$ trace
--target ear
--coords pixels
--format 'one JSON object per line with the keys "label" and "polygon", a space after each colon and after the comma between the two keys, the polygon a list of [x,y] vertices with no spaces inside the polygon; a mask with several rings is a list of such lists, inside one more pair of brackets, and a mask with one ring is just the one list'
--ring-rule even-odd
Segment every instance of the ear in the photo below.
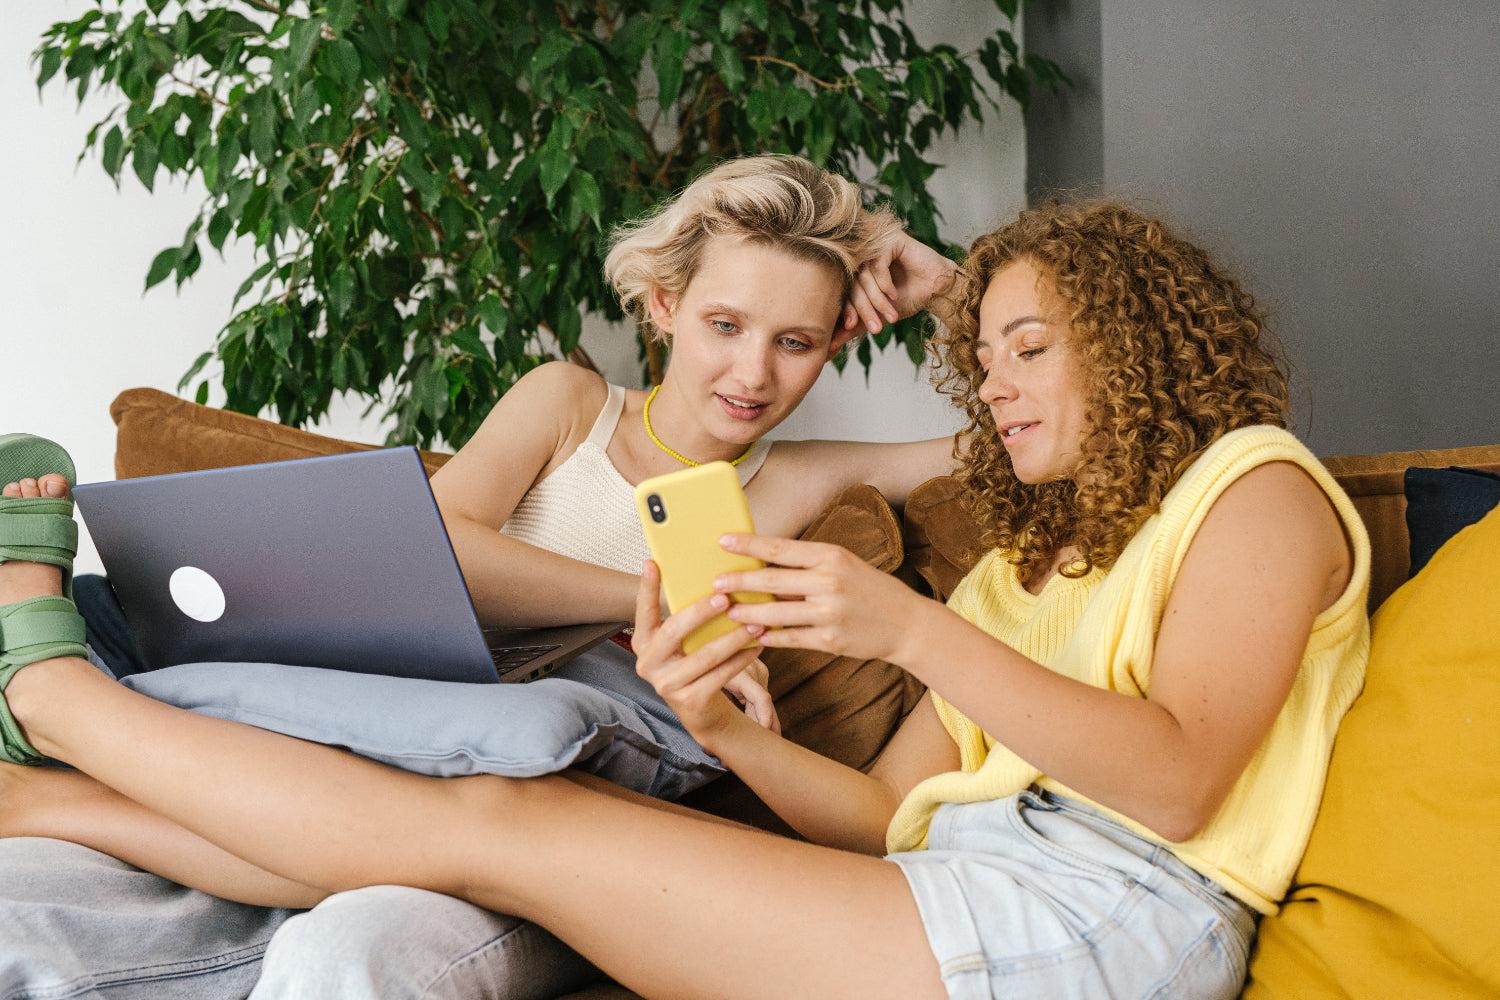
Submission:
{"label": "ear", "polygon": [[834,330],[828,351],[830,358],[840,350],[866,332],[864,328],[858,321],[857,315],[852,324],[846,323],[846,317],[841,316],[839,325]]}
{"label": "ear", "polygon": [[669,335],[674,333],[675,312],[680,296],[666,291],[658,286],[653,286],[647,295],[647,307],[653,324],[660,330]]}

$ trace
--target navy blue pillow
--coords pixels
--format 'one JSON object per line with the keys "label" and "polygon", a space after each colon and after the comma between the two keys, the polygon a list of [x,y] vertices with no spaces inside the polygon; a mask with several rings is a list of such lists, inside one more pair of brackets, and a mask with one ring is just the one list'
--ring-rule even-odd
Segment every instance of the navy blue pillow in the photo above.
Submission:
{"label": "navy blue pillow", "polygon": [[1464,528],[1479,521],[1500,503],[1500,475],[1475,469],[1452,467],[1442,469],[1413,467],[1405,470],[1404,493],[1407,501],[1406,520],[1409,534],[1411,567],[1408,578],[1416,575],[1445,542]]}

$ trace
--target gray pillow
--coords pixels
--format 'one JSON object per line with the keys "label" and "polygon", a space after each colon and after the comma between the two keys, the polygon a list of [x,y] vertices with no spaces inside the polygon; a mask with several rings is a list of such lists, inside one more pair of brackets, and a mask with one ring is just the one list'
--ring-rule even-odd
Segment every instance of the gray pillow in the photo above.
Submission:
{"label": "gray pillow", "polygon": [[189,710],[336,747],[416,773],[446,777],[486,773],[528,778],[575,767],[634,790],[660,798],[678,798],[724,772],[715,759],[695,743],[653,689],[636,675],[632,655],[607,641],[538,681],[527,684],[466,684],[428,681],[277,664],[211,662],[175,666],[122,678],[121,683],[154,699]]}

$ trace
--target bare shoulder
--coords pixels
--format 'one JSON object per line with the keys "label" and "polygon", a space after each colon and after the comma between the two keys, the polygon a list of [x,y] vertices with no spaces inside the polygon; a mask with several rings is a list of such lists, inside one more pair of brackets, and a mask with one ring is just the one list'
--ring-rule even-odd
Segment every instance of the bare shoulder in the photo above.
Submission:
{"label": "bare shoulder", "polygon": [[1338,598],[1352,573],[1352,554],[1337,511],[1327,493],[1307,471],[1293,462],[1279,461],[1260,465],[1239,477],[1224,490],[1206,517],[1198,535],[1212,545],[1262,554],[1276,559],[1286,571],[1324,580],[1325,606]]}
{"label": "bare shoulder", "polygon": [[566,361],[552,361],[539,366],[522,376],[506,393],[491,411],[477,437],[495,434],[514,435],[522,424],[537,429],[544,427],[553,430],[560,439],[565,439],[581,424],[585,433],[607,397],[608,385],[599,374]]}

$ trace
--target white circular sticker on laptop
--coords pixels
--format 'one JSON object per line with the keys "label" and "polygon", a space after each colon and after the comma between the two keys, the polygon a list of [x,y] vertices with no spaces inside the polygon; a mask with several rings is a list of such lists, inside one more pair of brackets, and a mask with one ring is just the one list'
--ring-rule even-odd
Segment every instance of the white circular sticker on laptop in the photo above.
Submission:
{"label": "white circular sticker on laptop", "polygon": [[208,623],[216,621],[224,614],[226,603],[222,588],[210,574],[196,567],[184,566],[174,571],[169,580],[169,591],[178,608],[187,616],[201,622]]}

